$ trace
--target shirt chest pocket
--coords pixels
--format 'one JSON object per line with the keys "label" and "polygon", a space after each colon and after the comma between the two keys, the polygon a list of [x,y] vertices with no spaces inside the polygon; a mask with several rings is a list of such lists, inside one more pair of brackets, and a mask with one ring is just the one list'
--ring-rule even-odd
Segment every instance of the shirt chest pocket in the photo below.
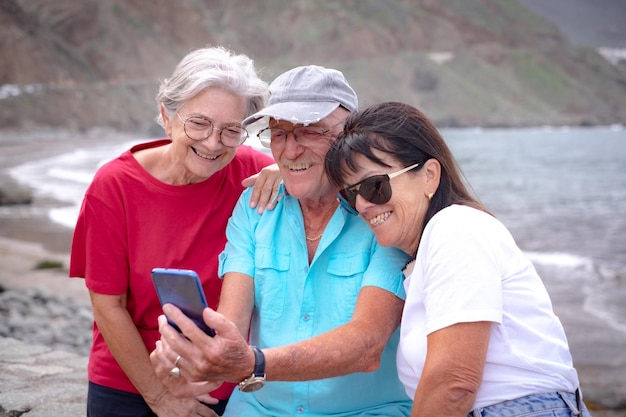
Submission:
{"label": "shirt chest pocket", "polygon": [[358,296],[363,282],[364,274],[367,269],[369,262],[369,253],[365,252],[357,252],[355,253],[338,253],[329,257],[327,269],[328,276],[323,282],[326,287],[323,292],[330,295],[327,305],[336,316],[341,324],[347,323],[352,317]]}
{"label": "shirt chest pocket", "polygon": [[289,252],[280,252],[273,248],[261,248],[257,247],[255,254],[255,307],[259,312],[262,319],[274,320],[281,316],[285,303],[285,299],[287,291],[290,262]]}

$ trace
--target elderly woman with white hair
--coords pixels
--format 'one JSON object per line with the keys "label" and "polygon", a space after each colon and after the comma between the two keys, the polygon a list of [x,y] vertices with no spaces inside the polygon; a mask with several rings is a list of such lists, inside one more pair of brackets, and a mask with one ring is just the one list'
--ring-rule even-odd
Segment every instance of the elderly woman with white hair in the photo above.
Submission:
{"label": "elderly woman with white hair", "polygon": [[[225,385],[211,394],[219,403],[208,406],[197,399],[180,399],[171,395],[155,376],[149,356],[160,336],[157,321],[162,310],[151,280],[151,270],[155,267],[194,269],[198,272],[210,307],[217,307],[222,282],[217,275],[218,255],[226,243],[225,231],[228,219],[245,185],[251,185],[255,178],[243,181],[273,163],[273,158],[242,145],[249,135],[241,121],[264,107],[268,85],[258,77],[251,59],[219,47],[199,49],[190,53],[179,63],[171,77],[163,81],[157,97],[160,109],[159,121],[169,138],[136,145],[99,169],[86,192],[74,234],[71,253],[70,276],[84,278],[92,300],[94,319],[93,341],[88,368],[89,383],[87,415],[92,417],[214,415],[224,408],[234,385]],[[250,204],[270,208],[281,180],[274,165],[258,178]]]}

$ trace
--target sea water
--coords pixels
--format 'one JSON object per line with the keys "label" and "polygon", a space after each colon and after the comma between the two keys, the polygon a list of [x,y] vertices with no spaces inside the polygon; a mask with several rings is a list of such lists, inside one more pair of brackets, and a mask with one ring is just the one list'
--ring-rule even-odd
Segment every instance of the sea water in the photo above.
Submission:
{"label": "sea water", "polygon": [[590,313],[600,318],[615,330],[626,332],[626,130],[622,125],[597,128],[557,128],[482,130],[442,130],[467,179],[480,199],[509,229],[519,246],[534,263],[545,281],[549,281],[552,297],[570,293],[573,288],[581,288],[585,298],[581,314]]}
{"label": "sea water", "polygon": [[[478,129],[442,129],[442,133],[474,191],[491,212],[507,226],[520,247],[539,269],[544,280],[550,282],[552,291],[573,286],[583,289],[585,296],[583,310],[602,319],[616,330],[626,332],[626,209],[626,130],[621,126],[590,128]],[[50,209],[48,214],[53,221],[71,228],[75,223],[84,192],[98,167],[132,146],[135,141],[75,149],[69,153],[15,167],[10,172],[17,180],[31,187],[37,195],[51,197],[67,204]],[[250,140],[255,148],[262,149],[254,141]]]}

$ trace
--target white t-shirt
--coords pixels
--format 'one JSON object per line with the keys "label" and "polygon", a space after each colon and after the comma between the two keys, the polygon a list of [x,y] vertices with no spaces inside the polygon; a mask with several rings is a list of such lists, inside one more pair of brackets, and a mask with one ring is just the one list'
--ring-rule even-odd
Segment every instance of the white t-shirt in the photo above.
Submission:
{"label": "white t-shirt", "polygon": [[523,254],[504,225],[491,215],[466,206],[454,205],[442,210],[431,219],[423,233],[415,262],[406,269],[407,278],[404,283],[407,295],[401,325],[401,339],[397,355],[398,373],[409,397],[413,399],[423,368],[426,355],[428,334],[454,324],[464,322],[493,321],[483,378],[473,409],[532,394],[559,391],[573,392],[578,386],[578,377],[573,365],[564,330],[558,318],[553,312],[549,296],[533,265]]}

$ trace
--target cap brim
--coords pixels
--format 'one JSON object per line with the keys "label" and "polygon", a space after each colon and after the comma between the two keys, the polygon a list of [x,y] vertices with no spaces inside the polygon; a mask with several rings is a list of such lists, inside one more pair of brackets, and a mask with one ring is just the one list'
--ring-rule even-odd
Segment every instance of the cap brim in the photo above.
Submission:
{"label": "cap brim", "polygon": [[336,102],[285,102],[270,105],[258,112],[248,117],[242,122],[244,126],[251,124],[264,117],[270,117],[279,120],[285,120],[293,124],[301,124],[306,125],[318,122],[326,117],[341,105]]}

